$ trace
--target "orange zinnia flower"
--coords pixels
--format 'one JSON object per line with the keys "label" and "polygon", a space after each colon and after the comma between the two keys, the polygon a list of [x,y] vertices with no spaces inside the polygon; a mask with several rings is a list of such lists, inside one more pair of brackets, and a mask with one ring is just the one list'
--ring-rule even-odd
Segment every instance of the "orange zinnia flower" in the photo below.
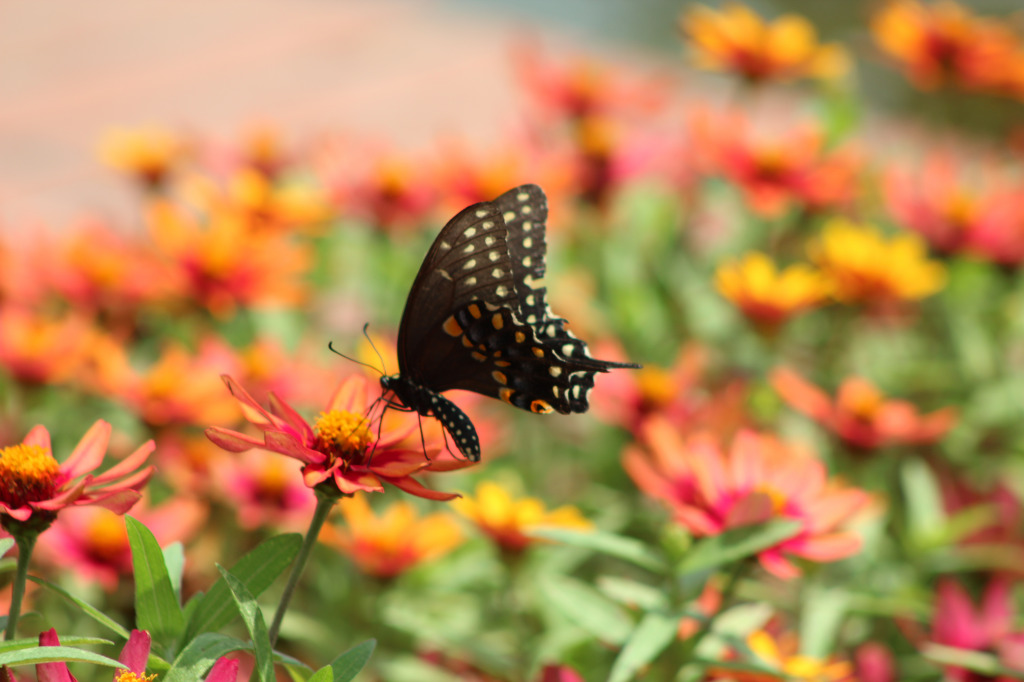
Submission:
{"label": "orange zinnia flower", "polygon": [[158,188],[165,184],[168,176],[176,166],[180,165],[186,156],[186,146],[180,138],[169,130],[158,127],[143,127],[136,129],[116,129],[105,134],[100,145],[100,155],[104,162],[114,168],[132,176],[146,188]]}
{"label": "orange zinnia flower", "polygon": [[750,661],[777,671],[775,674],[743,671],[730,668],[709,671],[712,679],[726,678],[740,682],[772,682],[781,680],[807,682],[836,682],[853,680],[853,665],[848,661],[836,658],[823,659],[801,654],[797,636],[789,632],[776,636],[765,630],[758,630],[749,634],[746,639],[747,648],[755,657]]}
{"label": "orange zinnia flower", "polygon": [[986,236],[1007,231],[1009,218],[1013,215],[1014,202],[1010,192],[999,186],[994,178],[985,177],[973,187],[969,187],[959,178],[956,170],[960,163],[947,156],[933,156],[920,168],[912,171],[892,170],[885,176],[885,192],[889,210],[902,225],[922,235],[936,251],[946,254],[958,253],[985,239]]}
{"label": "orange zinnia flower", "polygon": [[104,459],[111,432],[111,424],[101,420],[93,425],[63,463],[58,463],[52,453],[49,433],[43,425],[35,426],[20,444],[0,449],[0,521],[6,529],[12,521],[23,523],[35,519],[48,526],[60,510],[71,506],[98,505],[120,514],[127,512],[140,498],[139,490],[149,479],[155,468],[142,466],[154,448],[154,441],[149,441],[101,475],[92,474]]}
{"label": "orange zinnia flower", "polygon": [[806,126],[771,134],[752,131],[744,116],[729,115],[724,123],[721,115],[704,112],[694,116],[691,121],[693,138],[703,147],[695,151],[706,171],[723,176],[738,187],[751,210],[764,217],[778,217],[794,205],[809,211],[843,208],[851,203],[857,192],[857,177],[862,162],[851,148],[825,149],[823,134],[814,127]]}
{"label": "orange zinnia flower", "polygon": [[560,60],[545,60],[540,57],[540,51],[536,45],[523,45],[514,52],[514,65],[527,92],[544,112],[560,119],[576,122],[595,115],[599,116],[614,113],[631,113],[649,115],[667,101],[667,84],[653,79],[640,83],[627,82],[612,67],[581,56]]}
{"label": "orange zinnia flower", "polygon": [[375,443],[366,414],[370,389],[366,378],[358,374],[342,383],[314,424],[309,424],[292,408],[270,393],[270,412],[263,408],[229,376],[222,377],[230,392],[241,405],[245,418],[263,432],[262,439],[218,427],[207,428],[206,434],[216,445],[233,452],[242,452],[254,448],[267,450],[296,459],[303,464],[302,475],[306,487],[328,486],[333,492],[350,495],[359,491],[384,492],[383,483],[388,483],[416,496],[437,500],[449,500],[459,496],[455,493],[444,493],[427,488],[412,477],[418,473],[450,471],[468,466],[473,462],[438,457],[440,446],[428,446],[425,452],[418,440],[414,446],[405,444],[414,430],[417,414],[391,411],[402,423],[382,429],[382,436]]}
{"label": "orange zinnia flower", "polygon": [[792,265],[780,271],[766,254],[751,251],[740,260],[728,262],[717,269],[715,275],[716,288],[760,329],[769,333],[773,332],[784,322],[794,315],[818,305],[827,297],[828,289],[823,277],[807,265]]}
{"label": "orange zinnia flower", "polygon": [[375,515],[364,496],[359,495],[340,501],[339,506],[346,522],[344,527],[325,526],[320,535],[321,540],[349,555],[363,573],[383,578],[392,578],[424,562],[436,559],[456,548],[463,540],[463,534],[457,522],[450,514],[436,513],[419,517],[411,504],[403,500],[392,503],[381,515]]}
{"label": "orange zinnia flower", "polygon": [[493,482],[482,482],[477,487],[475,497],[466,497],[453,502],[453,506],[458,512],[472,521],[505,551],[520,552],[538,540],[529,536],[529,531],[545,527],[558,527],[587,530],[593,527],[591,522],[584,518],[577,508],[567,505],[548,511],[541,500],[531,497],[514,499],[506,489]]}
{"label": "orange zinnia flower", "polygon": [[83,366],[97,337],[97,332],[79,315],[68,315],[58,319],[42,314],[33,309],[13,306],[0,307],[0,328],[3,332],[0,336],[0,366],[19,382],[30,384],[50,384],[63,382],[72,378]]}
{"label": "orange zinnia flower", "polygon": [[219,316],[229,316],[238,306],[296,304],[305,297],[305,287],[300,278],[309,266],[310,256],[308,249],[293,242],[287,234],[255,229],[254,221],[236,211],[214,208],[203,221],[166,202],[154,202],[149,213],[150,231],[161,253],[174,267],[174,277],[184,295]]}
{"label": "orange zinnia flower", "polygon": [[820,238],[808,246],[808,251],[829,282],[833,297],[844,303],[864,303],[880,306],[925,298],[942,289],[946,281],[946,271],[942,264],[928,259],[925,244],[916,234],[903,234],[887,239],[871,225],[858,225],[842,218],[833,218],[824,227]]}
{"label": "orange zinnia flower", "polygon": [[901,65],[911,80],[920,88],[933,89],[947,82],[969,89],[999,90],[1005,88],[1012,69],[1007,69],[1019,52],[1018,42],[1014,35],[1001,21],[976,18],[954,2],[944,1],[925,6],[917,0],[894,0],[877,13],[872,22],[872,30],[879,47]]}
{"label": "orange zinnia flower", "polygon": [[[698,388],[709,363],[709,351],[694,342],[681,348],[674,363],[668,368],[646,363],[643,368],[633,372],[610,373],[602,379],[602,390],[594,392],[592,400],[596,412],[605,420],[622,426],[636,433],[649,414],[660,413],[676,424],[693,423],[701,407],[704,391]],[[596,356],[625,361],[622,350],[611,348],[597,354]]]}
{"label": "orange zinnia flower", "polygon": [[848,378],[842,384],[834,401],[822,390],[810,383],[788,368],[779,368],[772,373],[771,382],[776,391],[793,407],[814,419],[851,445],[862,448],[873,448],[891,445],[933,443],[942,438],[956,423],[956,410],[951,406],[923,416],[911,402],[887,399],[867,380],[857,377]]}
{"label": "orange zinnia flower", "polygon": [[234,402],[224,391],[218,376],[223,373],[236,371],[240,362],[235,352],[220,339],[208,338],[203,340],[195,352],[176,344],[164,348],[159,359],[142,373],[134,369],[121,351],[111,348],[97,373],[98,388],[111,393],[129,406],[143,421],[154,427],[163,427],[176,424],[198,424],[229,421],[237,413]]}
{"label": "orange zinnia flower", "polygon": [[369,169],[365,174],[352,178],[342,176],[340,172],[330,182],[335,201],[344,204],[346,211],[371,222],[383,231],[417,229],[437,206],[437,191],[433,175],[423,162],[398,156],[392,153],[378,151],[371,156]]}
{"label": "orange zinnia flower", "polygon": [[774,437],[747,430],[738,433],[728,451],[723,451],[715,440],[704,433],[684,439],[669,422],[656,416],[650,418],[643,429],[645,449],[638,446],[628,448],[624,456],[624,467],[643,492],[670,505],[678,522],[697,536],[716,535],[728,529],[778,519],[798,520],[802,528],[796,535],[759,553],[758,558],[763,569],[785,580],[801,574],[788,557],[795,556],[813,561],[826,562],[845,558],[859,551],[860,539],[851,532],[838,529],[869,503],[868,493],[855,488],[846,488],[827,480],[825,466],[808,452],[782,443]]}
{"label": "orange zinnia flower", "polygon": [[841,77],[849,70],[849,61],[845,51],[840,46],[819,44],[813,25],[800,15],[785,15],[770,23],[766,22],[743,5],[729,2],[721,13],[703,5],[693,5],[680,19],[680,30],[691,40],[694,60],[699,67],[711,70],[733,72],[754,83],[770,80],[788,81],[801,78],[836,79]]}
{"label": "orange zinnia flower", "polygon": [[[41,535],[32,557],[60,571],[73,565],[76,578],[96,581],[107,592],[115,591],[121,580],[132,574],[131,551],[123,517],[101,507],[91,507],[75,513],[60,515],[47,532]],[[132,508],[132,516],[151,530],[162,548],[174,542],[187,542],[209,519],[207,506],[194,499],[183,497],[172,497],[157,507],[148,506],[145,499]]]}

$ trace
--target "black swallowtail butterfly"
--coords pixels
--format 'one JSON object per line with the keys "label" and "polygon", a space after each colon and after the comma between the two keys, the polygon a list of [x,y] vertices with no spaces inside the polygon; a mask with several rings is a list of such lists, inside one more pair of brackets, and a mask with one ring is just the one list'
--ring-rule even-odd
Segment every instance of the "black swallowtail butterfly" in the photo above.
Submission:
{"label": "black swallowtail butterfly", "polygon": [[535,285],[545,272],[547,199],[537,185],[524,185],[510,190],[493,201],[474,204],[461,211],[445,225],[429,250],[411,288],[402,317],[398,337],[399,374],[381,377],[382,388],[393,393],[406,407],[422,415],[436,417],[452,436],[463,455],[474,462],[480,460],[480,447],[475,428],[467,416],[441,392],[464,388],[536,413],[585,413],[595,373],[617,368],[639,368],[638,364],[603,361],[590,357],[586,344],[565,328],[566,320],[554,316],[545,299],[546,289]]}

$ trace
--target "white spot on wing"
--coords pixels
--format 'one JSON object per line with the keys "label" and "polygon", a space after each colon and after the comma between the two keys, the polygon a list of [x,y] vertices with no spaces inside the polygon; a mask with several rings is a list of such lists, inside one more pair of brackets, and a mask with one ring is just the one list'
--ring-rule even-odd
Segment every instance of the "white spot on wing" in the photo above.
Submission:
{"label": "white spot on wing", "polygon": [[503,272],[501,268],[494,268],[491,273],[493,278],[497,279],[501,278],[503,276]]}
{"label": "white spot on wing", "polygon": [[475,227],[471,227],[466,229],[463,233],[463,235],[467,238],[471,238],[476,235],[476,231],[477,231]]}
{"label": "white spot on wing", "polygon": [[500,254],[496,251],[490,251],[488,254],[490,260],[493,262],[497,261],[500,257]]}
{"label": "white spot on wing", "polygon": [[477,283],[477,279],[474,275],[463,280],[464,284],[467,286],[475,286]]}
{"label": "white spot on wing", "polygon": [[521,192],[517,194],[517,200],[521,202],[526,202],[529,198],[529,194],[525,192]]}
{"label": "white spot on wing", "polygon": [[559,377],[562,373],[562,368],[558,366],[549,366],[549,372],[552,377]]}
{"label": "white spot on wing", "polygon": [[562,347],[562,353],[567,357],[571,357],[575,350],[575,346],[570,343],[565,343]]}
{"label": "white spot on wing", "polygon": [[524,257],[522,262],[524,267],[529,268],[532,266],[532,258],[529,256],[525,256],[527,257]]}
{"label": "white spot on wing", "polygon": [[503,217],[506,222],[510,222],[516,218],[516,213],[513,211],[506,211],[503,215]]}
{"label": "white spot on wing", "polygon": [[533,241],[531,237],[525,237],[523,240],[523,246],[528,249],[533,247]]}
{"label": "white spot on wing", "polygon": [[495,292],[497,296],[503,298],[508,295],[508,289],[504,285],[500,285],[496,288]]}
{"label": "white spot on wing", "polygon": [[463,269],[470,270],[476,266],[476,261],[474,258],[470,258],[463,264]]}
{"label": "white spot on wing", "polygon": [[489,212],[485,209],[478,209],[475,213],[476,217],[481,218],[487,216]]}
{"label": "white spot on wing", "polygon": [[475,249],[475,245],[471,243],[464,247],[463,252],[467,254],[473,252]]}
{"label": "white spot on wing", "polygon": [[437,273],[444,278],[450,281],[453,280],[451,276],[446,270],[438,268]]}

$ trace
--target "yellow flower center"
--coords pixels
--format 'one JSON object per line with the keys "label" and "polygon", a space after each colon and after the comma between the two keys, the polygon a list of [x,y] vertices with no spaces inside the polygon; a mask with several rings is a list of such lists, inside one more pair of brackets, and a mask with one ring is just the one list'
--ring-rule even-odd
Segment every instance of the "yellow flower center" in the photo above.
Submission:
{"label": "yellow flower center", "polygon": [[669,403],[677,392],[671,373],[658,367],[649,367],[641,370],[637,375],[637,383],[641,394],[646,402],[653,406],[659,406]]}
{"label": "yellow flower center", "polygon": [[353,460],[353,456],[364,453],[372,438],[368,420],[365,416],[345,411],[333,410],[319,415],[314,426],[317,434],[317,449],[328,454],[333,458],[341,458],[347,461]]}
{"label": "yellow flower center", "polygon": [[147,674],[137,674],[133,672],[125,670],[121,670],[115,677],[115,682],[151,682],[156,679],[157,674],[145,675]]}
{"label": "yellow flower center", "polygon": [[786,509],[788,498],[782,493],[776,489],[766,485],[756,487],[756,492],[763,494],[771,501],[773,515],[778,516]]}
{"label": "yellow flower center", "polygon": [[37,445],[18,444],[0,449],[0,500],[11,508],[20,508],[31,502],[46,500],[52,498],[57,489],[58,463],[47,449]]}
{"label": "yellow flower center", "polygon": [[89,550],[95,556],[111,559],[117,557],[127,548],[128,542],[124,523],[119,515],[102,510],[106,513],[99,514],[88,524],[87,531]]}

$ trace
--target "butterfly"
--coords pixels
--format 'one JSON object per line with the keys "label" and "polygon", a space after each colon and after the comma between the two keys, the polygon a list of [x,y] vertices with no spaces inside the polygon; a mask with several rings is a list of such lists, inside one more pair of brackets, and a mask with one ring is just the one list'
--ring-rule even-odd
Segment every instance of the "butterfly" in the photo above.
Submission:
{"label": "butterfly", "polygon": [[409,293],[398,332],[398,374],[381,376],[380,383],[386,394],[390,391],[406,408],[439,420],[465,458],[478,462],[481,454],[477,431],[465,413],[441,393],[453,389],[463,389],[489,396],[534,413],[585,413],[596,373],[618,368],[640,368],[637,364],[592,359],[585,343],[566,329],[566,320],[555,316],[545,300],[546,289],[537,283],[545,273],[547,201],[542,189],[531,183],[512,189],[492,201],[474,204],[461,211],[446,224],[427,253]]}

